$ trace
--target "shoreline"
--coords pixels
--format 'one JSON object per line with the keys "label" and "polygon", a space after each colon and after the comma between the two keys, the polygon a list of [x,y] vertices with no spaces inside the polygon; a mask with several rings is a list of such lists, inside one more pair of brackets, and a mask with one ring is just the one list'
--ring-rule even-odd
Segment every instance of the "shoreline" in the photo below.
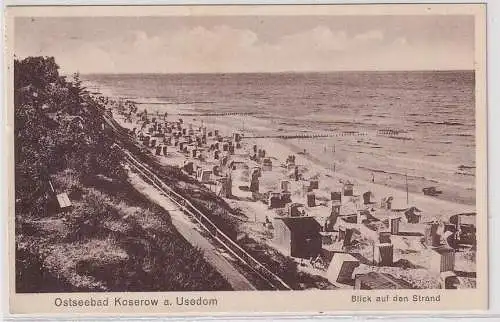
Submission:
{"label": "shoreline", "polygon": [[[243,139],[253,142],[269,151],[279,158],[283,158],[291,154],[295,154],[299,163],[309,168],[309,172],[316,172],[311,176],[318,175],[326,184],[338,185],[337,179],[348,180],[356,184],[360,193],[367,191],[372,191],[377,199],[392,195],[395,200],[395,205],[403,207],[406,202],[406,192],[402,183],[398,186],[386,184],[372,183],[357,176],[353,176],[349,173],[345,173],[338,166],[335,172],[328,166],[327,162],[309,153],[305,155],[298,154],[301,150],[297,145],[281,139]],[[187,122],[198,124],[203,124],[209,129],[218,129],[222,135],[230,136],[236,130],[249,134],[257,135],[270,130],[265,120],[242,116],[210,117],[198,117],[191,115],[187,117],[181,117]],[[431,218],[446,220],[451,216],[458,213],[475,212],[475,205],[425,195],[409,184],[409,206],[415,206],[423,211]],[[160,116],[165,112],[169,113],[168,119],[183,113],[193,112],[192,110],[173,105],[168,107],[158,105],[156,108],[144,107],[153,115],[158,111]],[[123,126],[129,126],[120,119],[119,123]]]}
{"label": "shoreline", "polygon": [[[457,169],[475,169],[474,166],[434,164],[428,161],[408,158],[403,154],[394,156],[389,154],[390,158],[384,161],[387,155],[368,150],[364,152],[350,149],[350,143],[346,140],[333,143],[334,152],[332,152],[331,138],[319,138],[312,140],[302,139],[252,138],[256,143],[265,142],[268,146],[272,145],[286,147],[286,152],[296,154],[301,151],[300,146],[308,146],[308,163],[316,168],[321,168],[322,175],[342,177],[369,187],[375,184],[376,190],[381,190],[398,195],[405,194],[406,183],[405,172],[407,172],[407,182],[410,198],[432,204],[438,203],[457,205],[449,208],[456,209],[462,206],[465,212],[475,212],[476,191],[474,174],[467,178],[463,175],[465,182],[451,181],[442,175],[441,167]],[[203,124],[208,127],[217,128],[226,135],[230,135],[236,129],[245,134],[250,134],[254,136],[284,134],[286,131],[296,133],[310,132],[312,130],[300,129],[292,130],[281,127],[282,123],[266,118],[260,118],[252,112],[248,115],[236,115],[239,113],[217,113],[204,109],[200,109],[194,104],[185,104],[169,103],[155,100],[142,102],[138,106],[138,112],[148,110],[150,114],[158,113],[161,117],[166,111],[169,115],[169,119],[174,116],[190,121],[195,119],[198,123],[203,119]],[[422,188],[435,185],[443,193],[435,196],[423,196]],[[113,94],[111,89],[105,87],[104,94],[114,99],[125,98]],[[424,171],[424,175],[405,171],[407,168],[416,170],[418,164],[420,172]],[[390,161],[403,160],[398,169]],[[358,159],[362,161],[370,159],[368,164],[357,164]],[[432,175],[438,173],[442,176],[437,179]],[[375,183],[370,182],[373,175],[375,179]],[[87,82],[95,86],[99,84]],[[216,114],[231,114],[225,116]],[[390,170],[386,168],[391,163]],[[213,114],[207,117],[206,113]]]}
{"label": "shoreline", "polygon": [[[435,186],[444,193],[434,196],[433,199],[445,200],[454,203],[462,204],[467,207],[475,207],[476,194],[475,189],[475,176],[465,174],[461,175],[463,182],[451,181],[442,175],[443,171],[458,170],[464,167],[470,170],[475,168],[461,165],[453,166],[449,164],[444,165],[416,159],[410,159],[402,155],[383,154],[368,150],[364,151],[353,150],[350,146],[349,139],[318,138],[314,140],[295,139],[285,139],[269,138],[276,144],[285,145],[296,153],[300,151],[299,146],[306,144],[310,146],[310,155],[314,155],[314,162],[320,164],[323,168],[331,169],[335,163],[336,171],[347,175],[356,180],[369,181],[373,173],[376,178],[376,183],[380,183],[384,186],[400,190],[405,190],[405,172],[407,172],[409,191],[416,194],[421,194],[424,187]],[[255,136],[286,134],[286,129],[276,128],[277,124],[271,119],[264,119],[251,115],[205,116],[199,115],[204,113],[191,106],[179,105],[144,104],[140,107],[152,112],[161,111],[160,115],[166,111],[171,115],[189,114],[181,117],[190,119],[205,120],[206,125],[216,126],[234,129],[238,128],[241,132]],[[399,160],[398,169],[394,166],[393,160]],[[309,132],[298,129],[292,133]],[[391,164],[390,170],[386,167]],[[332,144],[334,140],[340,141]],[[439,175],[436,180],[435,174]],[[367,164],[365,160],[370,160]],[[362,164],[357,164],[358,160]],[[336,148],[335,152],[331,151]]]}
{"label": "shoreline", "polygon": [[[286,141],[278,139],[241,138],[241,147],[228,154],[229,160],[239,160],[251,167],[246,171],[241,168],[229,170],[230,175],[233,179],[231,196],[221,196],[231,209],[235,209],[246,219],[240,221],[238,229],[241,238],[249,237],[287,256],[285,252],[275,245],[272,232],[267,225],[270,218],[273,223],[280,217],[284,215],[287,207],[279,209],[269,206],[266,193],[281,191],[281,180],[288,180],[291,203],[298,203],[304,206],[306,217],[312,217],[322,228],[330,214],[330,192],[340,191],[344,182],[348,181],[354,183],[354,193],[352,197],[342,197],[341,213],[348,216],[361,211],[369,211],[380,223],[387,214],[379,203],[382,198],[393,197],[392,209],[397,213],[415,207],[420,211],[421,218],[418,224],[413,225],[402,217],[401,229],[404,233],[391,236],[394,249],[393,265],[382,268],[394,276],[399,276],[422,288],[435,288],[439,276],[429,270],[426,259],[433,251],[421,243],[422,232],[415,234],[414,230],[420,232],[427,223],[436,221],[442,224],[450,221],[450,217],[462,213],[475,213],[475,207],[411,192],[407,193],[403,190],[357,178],[341,171],[332,171],[325,162],[311,153],[303,154],[297,146]],[[201,132],[203,127],[208,131],[218,130],[222,140],[231,140],[235,131],[245,135],[268,130],[265,120],[230,116],[207,120],[207,117],[177,117],[182,109],[172,108],[164,118],[165,108],[159,113],[148,111],[148,118],[156,118],[159,123],[182,124],[183,128]],[[370,227],[364,223],[349,223],[345,219],[339,225],[353,230],[360,248],[357,250],[361,263],[354,273],[364,273],[380,269],[370,263],[370,259],[374,257],[373,245],[378,242],[377,231],[382,228]],[[216,139],[209,136],[209,142],[202,147],[200,152],[204,157],[199,160],[188,153],[179,152],[174,146],[167,144],[167,154],[155,154],[155,147],[147,147],[158,162],[166,166],[175,166],[182,167],[185,161],[191,161],[202,169],[208,169],[219,164],[205,148]],[[263,170],[259,180],[257,194],[253,196],[249,189],[249,169],[258,164],[250,158],[252,146],[266,150],[266,157],[272,159],[272,169]],[[299,258],[293,258],[299,270],[323,278],[328,278],[327,271]],[[299,168],[301,178],[297,180],[291,179],[289,170],[285,166],[285,159],[291,155],[295,155],[295,163]],[[475,272],[475,263],[465,258],[463,253],[459,252],[456,267],[465,271]],[[125,129],[139,128],[140,121],[133,117],[132,123],[125,121],[125,116],[113,112],[116,121]],[[310,205],[303,189],[314,180],[319,185],[313,191],[316,204]],[[218,188],[196,176],[197,181],[216,194]],[[372,192],[371,203],[365,205],[361,199],[365,192]],[[323,244],[322,248],[327,252],[338,252],[335,245]],[[413,263],[413,269],[409,270],[404,269],[398,265],[407,262]],[[142,133],[147,136],[145,128]],[[312,150],[308,145],[306,151]]]}

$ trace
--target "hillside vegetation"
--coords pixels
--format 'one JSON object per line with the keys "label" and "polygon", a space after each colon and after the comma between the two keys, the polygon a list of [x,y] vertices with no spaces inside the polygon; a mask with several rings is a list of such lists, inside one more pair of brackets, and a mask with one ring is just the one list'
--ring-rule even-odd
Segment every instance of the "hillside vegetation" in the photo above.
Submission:
{"label": "hillside vegetation", "polygon": [[[114,139],[105,128],[101,113],[106,107],[106,99],[91,97],[82,86],[77,75],[71,81],[59,75],[58,66],[52,57],[30,57],[23,60],[16,60],[14,68],[15,88],[15,221],[16,243],[16,292],[120,291],[166,291],[229,290],[231,286],[204,259],[199,250],[193,248],[172,226],[168,213],[136,191],[127,181],[120,154],[112,148]],[[59,209],[55,195],[66,192],[73,205],[67,209]]]}

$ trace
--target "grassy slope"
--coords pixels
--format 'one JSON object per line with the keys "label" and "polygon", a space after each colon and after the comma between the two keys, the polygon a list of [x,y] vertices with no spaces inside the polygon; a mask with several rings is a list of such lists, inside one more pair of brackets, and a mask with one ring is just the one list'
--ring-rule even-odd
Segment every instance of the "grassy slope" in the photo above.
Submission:
{"label": "grassy slope", "polygon": [[73,171],[67,170],[56,174],[54,182],[60,191],[73,191],[70,195],[74,202],[73,208],[66,213],[50,212],[41,218],[26,219],[18,218],[17,227],[17,292],[86,291],[182,291],[205,290],[229,290],[230,286],[213,268],[204,261],[202,254],[185,241],[172,225],[168,214],[159,207],[142,196],[130,184],[101,176],[81,181]]}
{"label": "grassy slope", "polygon": [[[115,137],[105,130],[99,111],[110,103],[105,97],[96,99],[87,95],[76,77],[72,82],[58,75],[58,67],[52,57],[30,57],[15,61],[15,140],[16,210],[15,217],[16,245],[16,292],[120,291],[157,291],[230,290],[230,284],[205,261],[200,251],[192,247],[174,228],[167,213],[139,193],[126,181],[121,164],[121,156],[111,151]],[[49,187],[50,181],[57,193],[68,192],[74,206],[66,212],[60,212],[55,204],[55,198]]]}

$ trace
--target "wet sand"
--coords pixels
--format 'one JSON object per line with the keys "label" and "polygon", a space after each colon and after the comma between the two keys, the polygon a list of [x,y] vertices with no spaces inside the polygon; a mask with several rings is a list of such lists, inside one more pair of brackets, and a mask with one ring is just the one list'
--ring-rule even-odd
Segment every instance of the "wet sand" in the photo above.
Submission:
{"label": "wet sand", "polygon": [[[331,191],[341,190],[343,180],[354,183],[354,196],[361,196],[364,192],[371,191],[374,195],[375,208],[379,207],[380,198],[390,196],[394,197],[393,208],[404,209],[414,205],[422,211],[422,223],[433,220],[448,221],[450,216],[460,213],[475,211],[474,207],[466,204],[427,196],[409,189],[408,200],[406,190],[378,182],[379,177],[375,183],[355,177],[344,171],[347,167],[340,166],[334,171],[329,162],[329,156],[321,151],[321,145],[311,143],[312,139],[306,140],[302,145],[296,145],[288,140],[263,138],[247,138],[274,132],[268,121],[246,116],[202,117],[174,115],[180,111],[172,108],[166,120],[172,122],[182,117],[184,124],[192,124],[194,128],[201,125],[206,126],[208,132],[217,128],[222,136],[230,137],[236,130],[248,137],[242,140],[242,149],[236,149],[234,156],[249,161],[249,154],[254,144],[266,150],[266,156],[273,160],[273,171],[263,171],[259,182],[260,186],[259,192],[280,191],[280,180],[289,180],[292,201],[306,204],[303,187],[311,179],[319,180],[319,187],[315,190],[316,207],[305,207],[308,214],[316,218],[319,223],[324,223],[330,212],[329,197]],[[270,231],[263,224],[267,218],[272,219],[280,214],[276,209],[269,209],[266,204],[252,199],[251,192],[239,190],[238,186],[248,184],[248,174],[233,171],[234,177],[238,176],[237,180],[233,180],[233,198],[224,198],[233,209],[237,209],[248,218],[241,222],[240,231],[273,247]],[[429,263],[426,259],[428,251],[421,243],[421,236],[392,236],[395,247],[394,260],[405,260],[418,264],[419,269],[405,270],[398,267],[385,267],[382,271],[410,280],[426,288],[435,288],[438,276],[424,268]],[[368,262],[373,256],[371,244],[378,241],[378,234],[362,224],[353,224],[343,223],[359,232],[357,239],[364,243],[359,255]],[[180,166],[186,160],[192,160],[192,158],[176,151],[176,147],[168,147],[170,153],[166,156],[155,156],[162,164]],[[296,163],[301,170],[303,180],[295,181],[287,176],[289,171],[282,166],[288,155],[294,154]],[[371,207],[355,201],[355,198],[343,198],[343,209],[356,209]],[[326,271],[312,267],[309,263],[299,260],[301,270],[325,277]],[[457,259],[457,266],[469,271],[475,271],[475,263],[468,260]],[[121,115],[113,115],[123,127],[130,128],[137,127],[136,123],[126,123]],[[357,273],[373,271],[373,267],[366,262],[356,269]],[[207,166],[215,161],[210,159],[200,164]],[[156,116],[149,107],[150,115],[161,119],[162,115]],[[351,210],[342,210],[341,213],[347,213]],[[328,245],[322,246],[328,250]],[[166,109],[160,109],[164,113]]]}
{"label": "wet sand", "polygon": [[[405,178],[400,178],[393,176],[374,173],[375,183],[371,182],[372,176],[372,171],[363,171],[342,162],[342,145],[336,145],[335,152],[326,153],[324,144],[318,143],[317,140],[324,141],[328,139],[293,139],[289,140],[270,138],[243,139],[243,149],[250,147],[255,144],[267,151],[269,156],[276,158],[280,163],[284,163],[287,156],[292,154],[296,155],[296,163],[306,169],[305,177],[319,177],[320,189],[324,191],[326,196],[328,188],[339,186],[339,180],[349,180],[355,184],[355,194],[360,195],[369,190],[375,195],[375,201],[379,202],[382,197],[394,196],[393,208],[404,208],[408,206],[415,206],[423,211],[423,218],[445,220],[452,215],[464,212],[475,212],[475,207],[471,197],[463,197],[460,192],[452,192],[453,186],[447,187],[448,193],[436,197],[426,196],[421,192],[422,187],[419,181],[408,175],[408,205],[406,192]],[[229,136],[235,131],[240,131],[246,136],[255,136],[277,134],[271,121],[249,116],[179,116],[175,114],[195,112],[182,106],[140,105],[139,112],[146,107],[152,116],[158,111],[160,116],[167,112],[170,121],[181,118],[187,123],[205,126],[209,129],[218,129],[222,135]],[[281,174],[277,174],[265,181],[274,181],[274,187],[278,186]],[[263,192],[271,187],[265,184],[261,185]],[[339,159],[335,158],[336,154],[340,155]],[[306,149],[306,154],[300,154]],[[179,159],[177,164],[183,161]]]}

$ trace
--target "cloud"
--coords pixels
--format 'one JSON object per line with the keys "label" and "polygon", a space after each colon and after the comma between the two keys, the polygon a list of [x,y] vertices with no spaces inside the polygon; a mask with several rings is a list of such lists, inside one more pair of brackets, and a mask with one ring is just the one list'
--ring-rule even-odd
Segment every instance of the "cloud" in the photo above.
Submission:
{"label": "cloud", "polygon": [[[271,42],[265,41],[253,30],[225,25],[217,25],[210,28],[201,26],[157,31],[153,34],[140,30],[126,30],[113,38],[85,40],[70,34],[58,39],[52,39],[49,44],[45,41],[26,43],[20,52],[29,53],[33,52],[53,55],[66,72],[79,71],[83,73],[131,73],[228,72],[291,71],[369,69],[413,69],[430,68],[435,63],[444,63],[442,58],[446,52],[452,57],[456,56],[443,45],[438,48],[422,45],[416,47],[410,44],[404,36],[389,40],[382,30],[374,29],[350,35],[346,31],[335,29],[322,25],[298,32],[283,35]],[[466,59],[462,56],[455,62],[450,57],[446,65],[463,64]],[[436,62],[431,61],[435,55]]]}
{"label": "cloud", "polygon": [[403,46],[407,44],[407,39],[404,37],[400,37],[396,38],[393,42],[393,44],[399,46]]}
{"label": "cloud", "polygon": [[310,30],[290,35],[285,36],[276,44],[279,48],[288,49],[293,49],[300,48],[305,49],[308,51],[312,50],[327,51],[334,51],[345,50],[348,43],[348,39],[346,33],[343,31],[332,31],[329,27],[319,26]]}
{"label": "cloud", "polygon": [[354,37],[355,40],[364,41],[373,41],[371,40],[379,41],[384,39],[384,33],[380,30],[371,30],[364,33],[359,34]]}

